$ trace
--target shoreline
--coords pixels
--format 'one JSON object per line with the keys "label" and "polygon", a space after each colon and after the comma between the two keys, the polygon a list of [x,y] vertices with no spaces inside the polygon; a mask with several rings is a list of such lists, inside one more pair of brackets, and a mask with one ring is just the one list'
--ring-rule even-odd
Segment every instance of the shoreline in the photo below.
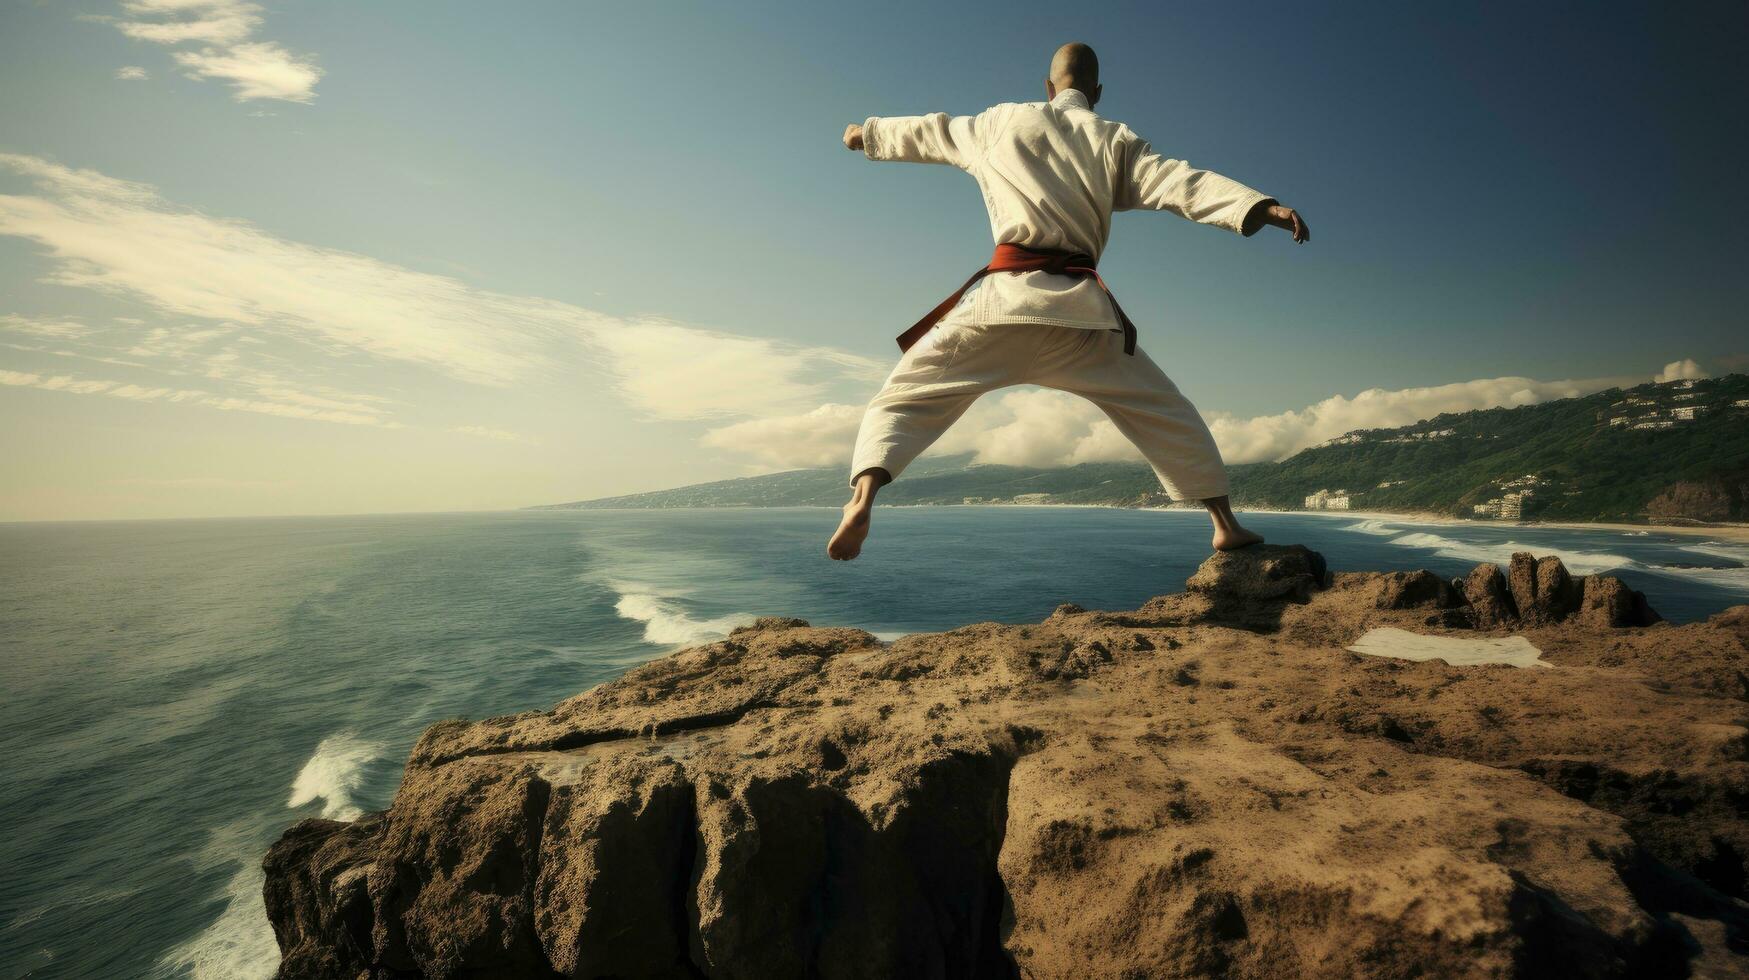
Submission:
{"label": "shoreline", "polygon": [[1729,524],[1708,526],[1633,524],[1609,522],[1521,522],[1492,519],[1475,519],[1423,512],[1341,511],[1298,511],[1247,509],[1242,513],[1278,513],[1333,518],[1371,519],[1389,522],[1443,525],[1471,525],[1539,529],[1615,531],[1627,534],[1666,534],[1749,543],[1749,524]]}
{"label": "shoreline", "polygon": [[[1685,525],[1630,524],[1615,522],[1524,522],[1459,517],[1433,512],[1398,512],[1362,510],[1336,511],[1289,510],[1253,507],[1234,507],[1235,513],[1298,516],[1336,519],[1373,520],[1409,524],[1491,526],[1509,528],[1618,532],[1626,534],[1648,533],[1714,539],[1736,543],[1749,543],[1749,524]],[[1023,503],[982,502],[973,504],[953,503],[893,503],[881,505],[886,509],[978,508],[1027,509],[1090,509],[1131,510],[1159,513],[1202,514],[1200,508],[1177,506],[1129,506],[1093,503]],[[545,511],[644,512],[667,510],[732,510],[737,511],[795,509],[839,510],[835,504],[792,504],[775,506],[751,505],[684,507],[571,508],[544,506],[521,508],[521,512]]]}

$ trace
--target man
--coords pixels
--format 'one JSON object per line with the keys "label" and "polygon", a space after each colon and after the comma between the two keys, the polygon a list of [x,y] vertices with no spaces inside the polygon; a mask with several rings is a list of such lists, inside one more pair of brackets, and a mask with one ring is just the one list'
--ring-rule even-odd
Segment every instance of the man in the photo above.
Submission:
{"label": "man", "polygon": [[984,194],[998,251],[990,264],[898,340],[905,353],[862,419],[851,468],[853,493],[827,551],[837,561],[856,558],[869,530],[875,494],[939,437],[985,392],[1014,384],[1034,384],[1080,394],[1097,404],[1144,455],[1172,500],[1199,499],[1212,515],[1214,548],[1227,551],[1263,540],[1240,525],[1231,509],[1222,458],[1200,414],[1135,343],[1135,330],[1093,268],[1108,236],[1113,210],[1164,210],[1248,236],[1267,223],[1288,230],[1299,244],[1310,237],[1297,212],[1237,182],[1160,155],[1127,127],[1092,112],[1101,95],[1096,54],[1086,44],[1070,43],[1055,52],[1045,86],[1048,102],[998,105],[975,116],[874,117],[846,128],[842,142],[870,159],[952,164],[974,176]]}

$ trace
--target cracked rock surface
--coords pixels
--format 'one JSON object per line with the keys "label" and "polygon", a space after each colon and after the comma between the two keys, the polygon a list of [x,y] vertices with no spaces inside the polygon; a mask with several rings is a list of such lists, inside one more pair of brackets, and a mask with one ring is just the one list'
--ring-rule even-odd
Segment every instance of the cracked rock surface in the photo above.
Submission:
{"label": "cracked rock surface", "polygon": [[[1115,613],[1064,605],[1042,624],[980,624],[883,643],[864,631],[773,618],[652,662],[544,712],[431,726],[414,749],[393,806],[352,823],[310,819],[293,826],[266,856],[266,900],[288,978],[509,977],[1070,977],[1749,976],[1749,606],[1683,627],[1658,622],[1642,598],[1614,579],[1570,576],[1555,559],[1526,556],[1451,583],[1426,573],[1329,573],[1315,551],[1265,546],[1211,557],[1180,593]],[[1524,634],[1552,670],[1363,657],[1344,648],[1379,626],[1450,636]]]}

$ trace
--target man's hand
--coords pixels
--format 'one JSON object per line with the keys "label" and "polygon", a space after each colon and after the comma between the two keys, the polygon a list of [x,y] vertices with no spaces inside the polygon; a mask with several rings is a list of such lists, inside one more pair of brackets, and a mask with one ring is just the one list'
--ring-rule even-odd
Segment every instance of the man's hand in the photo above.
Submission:
{"label": "man's hand", "polygon": [[863,136],[863,127],[859,124],[850,124],[845,129],[842,140],[846,148],[852,151],[862,151],[864,147]]}
{"label": "man's hand", "polygon": [[1295,209],[1276,204],[1269,207],[1265,219],[1266,223],[1288,230],[1296,243],[1303,243],[1309,240],[1309,229]]}

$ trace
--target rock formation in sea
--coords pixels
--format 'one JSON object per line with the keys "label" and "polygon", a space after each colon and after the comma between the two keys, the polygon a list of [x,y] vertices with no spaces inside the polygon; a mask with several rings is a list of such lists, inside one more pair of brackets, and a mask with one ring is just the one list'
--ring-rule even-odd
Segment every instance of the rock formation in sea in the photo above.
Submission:
{"label": "rock formation in sea", "polygon": [[[884,643],[865,631],[773,618],[649,663],[546,711],[430,727],[413,750],[393,806],[355,821],[303,820],[267,854],[265,898],[289,978],[494,977],[1172,977],[1722,976],[1749,973],[1749,605],[1686,626],[1663,623],[1615,578],[1571,577],[1556,559],[1522,556],[1451,582],[1430,573],[1328,573],[1320,555],[1300,547],[1259,547],[1211,557],[1180,592],[1116,613],[1063,606],[1041,624],[980,624]],[[1447,637],[1523,635],[1553,669],[1417,662],[1347,652],[1365,632],[1382,626]]]}

